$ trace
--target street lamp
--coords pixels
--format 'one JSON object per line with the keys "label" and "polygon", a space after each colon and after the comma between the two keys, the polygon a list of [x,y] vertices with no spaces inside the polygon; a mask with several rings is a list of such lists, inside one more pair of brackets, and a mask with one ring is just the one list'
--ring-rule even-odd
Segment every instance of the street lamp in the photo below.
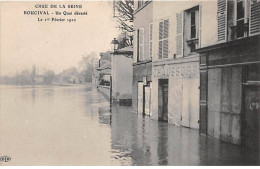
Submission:
{"label": "street lamp", "polygon": [[111,41],[111,45],[110,43],[111,47],[111,49],[115,52],[118,48],[118,46],[119,44],[117,39],[115,38]]}

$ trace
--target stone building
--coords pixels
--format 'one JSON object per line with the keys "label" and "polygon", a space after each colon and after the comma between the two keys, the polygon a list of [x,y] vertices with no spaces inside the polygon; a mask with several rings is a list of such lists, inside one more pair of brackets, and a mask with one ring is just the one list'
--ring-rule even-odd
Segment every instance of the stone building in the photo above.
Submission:
{"label": "stone building", "polygon": [[157,120],[166,121],[169,123],[199,130],[199,113],[200,115],[199,106],[200,90],[199,55],[195,50],[215,43],[216,42],[217,26],[216,16],[217,8],[217,1],[196,1],[175,1],[153,2],[153,28],[152,79],[152,108],[151,117]]}
{"label": "stone building", "polygon": [[151,76],[152,72],[152,45],[153,15],[153,1],[136,1],[135,5],[134,20],[134,41],[133,64],[133,71],[132,94],[133,99],[132,104],[134,112],[138,112],[139,114],[143,114],[150,115],[151,99],[151,92],[152,80]]}

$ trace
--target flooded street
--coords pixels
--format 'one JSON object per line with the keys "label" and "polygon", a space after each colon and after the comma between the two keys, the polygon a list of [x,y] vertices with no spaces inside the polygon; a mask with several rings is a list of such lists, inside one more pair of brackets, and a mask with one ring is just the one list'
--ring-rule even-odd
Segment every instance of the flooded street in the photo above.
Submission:
{"label": "flooded street", "polygon": [[12,158],[10,162],[4,163],[0,163],[2,165],[259,165],[259,153],[248,151],[234,145],[200,135],[198,131],[172,125],[167,123],[159,122],[152,120],[148,117],[137,116],[137,114],[133,113],[131,107],[122,107],[114,104],[110,113],[110,108],[109,101],[93,87],[90,85],[82,86],[48,86],[26,87],[0,86],[0,92],[1,96],[0,101],[0,156],[9,156]]}

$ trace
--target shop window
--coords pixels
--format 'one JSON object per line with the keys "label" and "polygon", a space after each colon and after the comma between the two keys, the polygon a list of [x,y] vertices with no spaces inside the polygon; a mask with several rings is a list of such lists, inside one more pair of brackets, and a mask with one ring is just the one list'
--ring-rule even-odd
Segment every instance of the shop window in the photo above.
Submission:
{"label": "shop window", "polygon": [[167,19],[168,20],[164,20],[160,22],[159,23],[159,44],[158,57],[159,59],[168,58],[168,44],[169,28],[169,20]]}

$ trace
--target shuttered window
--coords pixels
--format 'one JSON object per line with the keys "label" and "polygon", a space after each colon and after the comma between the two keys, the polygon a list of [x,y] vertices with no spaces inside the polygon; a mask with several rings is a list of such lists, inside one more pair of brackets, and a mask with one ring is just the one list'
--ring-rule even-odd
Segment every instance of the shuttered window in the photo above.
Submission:
{"label": "shuttered window", "polygon": [[136,31],[134,31],[134,39],[133,37],[134,45],[134,62],[137,62],[138,61],[137,57],[138,59],[138,39],[137,41],[138,37],[138,30]]}
{"label": "shuttered window", "polygon": [[251,3],[251,11],[250,26],[250,35],[252,35],[259,34],[260,32],[260,0],[252,0]]}
{"label": "shuttered window", "polygon": [[144,29],[142,28],[140,29],[139,30],[139,61],[145,60],[144,59]]}
{"label": "shuttered window", "polygon": [[169,20],[167,19],[168,20],[164,20],[160,22],[159,23],[159,43],[158,58],[160,59],[164,58],[168,58],[168,45],[169,29]]}
{"label": "shuttered window", "polygon": [[176,33],[176,53],[177,57],[182,57],[183,53],[183,13],[179,13],[177,14],[176,15],[177,26]]}
{"label": "shuttered window", "polygon": [[245,17],[245,2],[242,0],[237,0],[236,8],[237,14],[236,16],[237,20],[236,22],[237,28],[236,27],[237,38],[242,37],[246,36],[245,35],[245,23],[244,25]]}
{"label": "shuttered window", "polygon": [[153,25],[151,22],[149,29],[150,29],[149,32],[149,53],[151,59],[152,57],[152,51],[153,53],[152,48],[152,39],[153,29]]}
{"label": "shuttered window", "polygon": [[226,40],[227,22],[227,0],[218,0],[217,5],[218,7],[217,12],[218,28],[218,41],[224,41]]}

